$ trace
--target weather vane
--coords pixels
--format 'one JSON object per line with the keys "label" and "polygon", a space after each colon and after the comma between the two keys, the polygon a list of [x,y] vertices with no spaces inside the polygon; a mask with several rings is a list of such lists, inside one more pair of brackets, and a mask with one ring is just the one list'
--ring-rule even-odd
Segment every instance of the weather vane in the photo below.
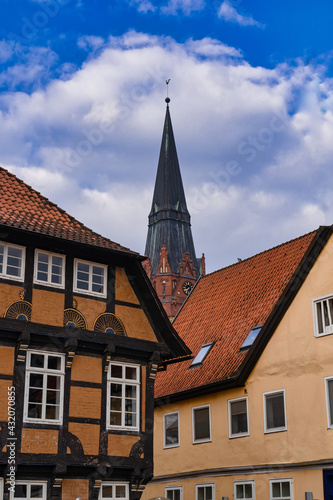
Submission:
{"label": "weather vane", "polygon": [[166,83],[167,87],[167,96],[165,100],[165,101],[167,104],[167,106],[170,101],[169,97],[168,96],[168,84],[169,86],[170,79],[167,79],[165,83]]}

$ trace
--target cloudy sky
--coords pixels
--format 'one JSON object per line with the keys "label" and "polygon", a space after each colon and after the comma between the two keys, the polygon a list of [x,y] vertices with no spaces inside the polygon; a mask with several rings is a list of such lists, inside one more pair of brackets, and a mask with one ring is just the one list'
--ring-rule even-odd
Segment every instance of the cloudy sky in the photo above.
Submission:
{"label": "cloudy sky", "polygon": [[143,254],[165,112],[166,80],[170,78],[169,91],[171,113],[197,254],[206,253],[207,271],[212,271],[326,224],[333,224],[333,73],[331,31],[333,4],[330,0],[306,1],[218,0],[2,0],[0,27],[0,163],[88,226],[117,242]]}

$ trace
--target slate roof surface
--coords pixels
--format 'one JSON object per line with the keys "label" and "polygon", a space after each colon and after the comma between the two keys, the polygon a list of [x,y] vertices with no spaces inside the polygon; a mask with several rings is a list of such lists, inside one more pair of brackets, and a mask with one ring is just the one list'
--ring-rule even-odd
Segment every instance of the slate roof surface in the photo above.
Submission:
{"label": "slate roof surface", "polygon": [[173,326],[195,356],[203,344],[215,341],[214,345],[200,367],[189,369],[192,361],[186,361],[168,366],[167,371],[158,373],[155,388],[155,397],[157,398],[224,381],[233,376],[249,352],[239,350],[253,327],[264,324],[286,287],[312,242],[317,238],[315,231],[200,278],[191,294],[176,317]]}
{"label": "slate roof surface", "polygon": [[137,255],[136,253],[96,233],[77,220],[62,209],[11,173],[2,167],[0,167],[0,223],[9,226],[64,239],[119,251]]}

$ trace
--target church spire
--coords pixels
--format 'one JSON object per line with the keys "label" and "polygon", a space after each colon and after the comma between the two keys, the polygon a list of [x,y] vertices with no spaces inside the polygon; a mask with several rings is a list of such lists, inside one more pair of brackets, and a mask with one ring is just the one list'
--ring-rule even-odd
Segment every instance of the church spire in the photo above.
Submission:
{"label": "church spire", "polygon": [[[176,291],[178,280],[190,279],[192,286],[201,274],[200,263],[195,254],[190,221],[190,215],[187,207],[174,136],[169,107],[170,100],[168,96],[165,100],[167,104],[156,178],[151,210],[149,214],[148,232],[145,253],[150,258],[144,266],[155,286],[157,282],[154,276],[172,275],[172,290],[167,294],[167,281],[163,279],[163,287],[161,287],[161,293],[157,292],[163,302],[167,302],[169,294],[171,302],[173,298],[185,300],[186,294],[180,285],[178,292]],[[176,297],[177,292],[181,297]]]}

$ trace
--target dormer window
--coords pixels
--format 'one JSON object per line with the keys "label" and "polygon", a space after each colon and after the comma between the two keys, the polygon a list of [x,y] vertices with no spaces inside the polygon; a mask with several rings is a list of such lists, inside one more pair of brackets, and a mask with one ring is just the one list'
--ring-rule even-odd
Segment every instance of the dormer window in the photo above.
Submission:
{"label": "dormer window", "polygon": [[202,365],[202,364],[204,360],[207,356],[212,348],[214,344],[214,342],[210,342],[203,345],[198,353],[193,360],[190,366],[190,368],[194,368]]}
{"label": "dormer window", "polygon": [[252,328],[249,334],[245,340],[240,348],[240,350],[245,350],[250,348],[254,342],[262,328],[263,325],[259,325],[261,326],[256,326]]}
{"label": "dormer window", "polygon": [[0,242],[0,277],[9,279],[13,280],[22,281],[24,280],[24,261],[25,251],[24,247],[17,246]]}
{"label": "dormer window", "polygon": [[76,292],[85,294],[98,296],[106,298],[107,267],[108,266],[91,262],[75,259],[74,264],[74,285],[73,289],[75,293]]}

